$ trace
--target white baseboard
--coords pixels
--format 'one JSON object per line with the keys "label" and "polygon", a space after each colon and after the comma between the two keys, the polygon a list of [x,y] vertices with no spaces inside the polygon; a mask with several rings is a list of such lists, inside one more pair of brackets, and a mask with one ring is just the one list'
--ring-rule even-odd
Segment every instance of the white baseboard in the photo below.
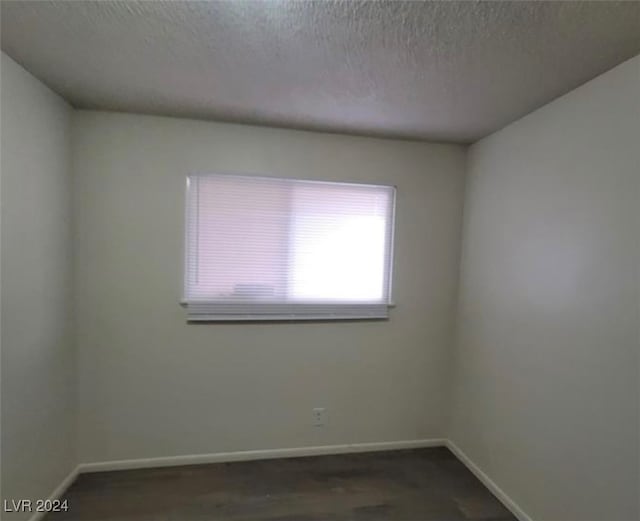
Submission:
{"label": "white baseboard", "polygon": [[[79,468],[78,466],[72,470],[62,481],[54,490],[47,499],[53,501],[61,498],[66,491],[71,485],[79,474]],[[47,512],[35,512],[28,521],[39,521],[44,518]]]}
{"label": "white baseboard", "polygon": [[526,514],[514,500],[513,500],[486,474],[452,441],[447,439],[445,444],[463,464],[490,490],[519,521],[533,521],[531,517]]}
{"label": "white baseboard", "polygon": [[377,442],[291,448],[239,451],[176,456],[119,460],[85,463],[78,465],[81,473],[174,466],[239,461],[284,458],[365,452],[445,446],[447,441],[443,439],[422,439],[385,442]]}

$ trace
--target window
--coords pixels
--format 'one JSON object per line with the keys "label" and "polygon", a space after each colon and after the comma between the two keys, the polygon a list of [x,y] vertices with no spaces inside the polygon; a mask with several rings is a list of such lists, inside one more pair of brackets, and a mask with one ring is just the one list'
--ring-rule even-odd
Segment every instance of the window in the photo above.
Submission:
{"label": "window", "polygon": [[390,303],[393,227],[395,189],[390,186],[321,182],[238,175],[191,175],[187,182],[187,221],[185,291],[189,320],[329,319],[386,318]]}

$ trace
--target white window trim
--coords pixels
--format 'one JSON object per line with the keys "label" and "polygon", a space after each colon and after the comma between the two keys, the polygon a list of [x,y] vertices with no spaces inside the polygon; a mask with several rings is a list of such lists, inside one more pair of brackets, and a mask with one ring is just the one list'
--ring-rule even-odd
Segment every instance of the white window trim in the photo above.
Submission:
{"label": "white window trim", "polygon": [[[184,245],[182,274],[183,278],[182,296],[179,302],[181,306],[189,310],[188,322],[199,322],[310,321],[364,320],[385,320],[389,318],[387,310],[396,307],[393,297],[393,289],[395,242],[395,228],[397,185],[382,183],[368,183],[333,181],[274,176],[261,174],[226,172],[193,172],[187,175],[185,185],[184,208]],[[191,301],[186,297],[189,238],[188,232],[189,224],[190,180],[196,176],[225,176],[292,180],[312,183],[379,187],[385,186],[393,189],[391,215],[388,275],[387,285],[388,290],[388,302],[379,304],[345,303],[300,304],[294,303],[280,304],[256,303],[256,310],[252,312],[251,303],[242,303],[235,312],[228,302],[218,301]],[[218,306],[224,306],[228,311],[222,312]]]}

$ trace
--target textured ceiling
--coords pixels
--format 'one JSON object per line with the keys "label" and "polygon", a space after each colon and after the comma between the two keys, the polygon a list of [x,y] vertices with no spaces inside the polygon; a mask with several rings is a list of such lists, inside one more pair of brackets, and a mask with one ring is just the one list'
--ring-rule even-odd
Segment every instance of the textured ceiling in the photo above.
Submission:
{"label": "textured ceiling", "polygon": [[442,141],[471,142],[495,130],[640,52],[640,2],[399,2],[240,0],[221,2],[130,2],[1,1],[2,49],[77,107],[159,114],[387,136],[410,137]]}

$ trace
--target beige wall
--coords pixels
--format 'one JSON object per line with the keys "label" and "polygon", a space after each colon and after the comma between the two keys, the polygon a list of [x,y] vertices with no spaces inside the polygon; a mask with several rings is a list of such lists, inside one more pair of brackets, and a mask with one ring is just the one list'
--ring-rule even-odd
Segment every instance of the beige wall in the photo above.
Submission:
{"label": "beige wall", "polygon": [[[73,124],[76,219],[77,336],[80,374],[80,459],[85,462],[244,450],[443,437],[444,397],[449,376],[443,369],[451,348],[455,291],[458,268],[465,152],[463,147],[362,138],[155,117],[77,111]],[[389,321],[188,325],[181,305],[185,176],[190,172],[248,172],[317,179],[397,184],[397,224],[394,295],[397,303]],[[311,409],[326,406],[330,420],[324,430],[312,427]]]}
{"label": "beige wall", "polygon": [[[1,318],[2,491],[3,499],[47,498],[75,465],[75,355],[71,330],[72,284],[70,148],[70,110],[67,104],[3,53],[1,67],[1,255]],[[2,517],[8,519],[26,519],[29,514]]]}
{"label": "beige wall", "polygon": [[639,315],[640,129],[640,57],[636,57],[471,147],[464,224],[464,236],[452,424],[450,434],[459,447],[536,521],[605,520],[609,521],[638,519],[638,394]]}

